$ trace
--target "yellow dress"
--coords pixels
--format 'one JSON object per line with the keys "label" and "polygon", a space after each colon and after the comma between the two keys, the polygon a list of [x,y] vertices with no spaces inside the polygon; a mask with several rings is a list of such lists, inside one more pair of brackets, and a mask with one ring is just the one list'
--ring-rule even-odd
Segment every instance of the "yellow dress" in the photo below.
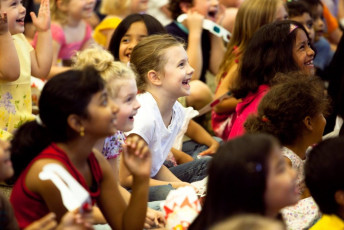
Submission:
{"label": "yellow dress", "polygon": [[34,119],[32,112],[31,83],[30,85],[31,73],[31,64],[30,53],[33,49],[26,39],[24,35],[21,33],[12,36],[17,52],[20,64],[20,76],[17,80],[12,82],[4,81],[0,81],[0,139],[7,140],[11,138],[14,130],[16,129],[25,122]]}
{"label": "yellow dress", "polygon": [[106,45],[107,37],[100,31],[104,30],[108,30],[111,29],[115,30],[120,22],[121,22],[121,19],[117,17],[107,17],[103,19],[94,30],[93,35],[94,40],[100,45],[104,47],[106,47]]}

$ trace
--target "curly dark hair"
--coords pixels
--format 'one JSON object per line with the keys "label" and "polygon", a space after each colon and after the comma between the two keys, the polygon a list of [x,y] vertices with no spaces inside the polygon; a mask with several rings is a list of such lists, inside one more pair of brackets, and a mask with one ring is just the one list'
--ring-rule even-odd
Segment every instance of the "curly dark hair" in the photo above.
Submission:
{"label": "curly dark hair", "polygon": [[317,77],[310,77],[301,73],[296,72],[283,75],[285,82],[279,83],[271,88],[271,89],[263,98],[258,108],[258,114],[250,116],[246,121],[244,125],[247,133],[262,133],[260,132],[271,134],[278,138],[282,145],[290,145],[295,143],[295,141],[302,132],[304,128],[303,119],[308,116],[313,117],[320,113],[326,114],[329,107],[329,101],[325,95],[324,90],[324,86],[321,80]]}

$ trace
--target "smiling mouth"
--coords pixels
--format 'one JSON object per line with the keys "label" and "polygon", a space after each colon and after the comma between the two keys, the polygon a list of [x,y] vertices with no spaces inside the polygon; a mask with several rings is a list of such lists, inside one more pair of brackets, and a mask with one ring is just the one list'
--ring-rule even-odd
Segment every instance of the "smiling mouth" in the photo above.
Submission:
{"label": "smiling mouth", "polygon": [[313,68],[313,59],[307,62],[305,62],[305,65],[308,66],[312,66]]}
{"label": "smiling mouth", "polygon": [[189,85],[189,83],[191,79],[185,79],[187,80],[183,80],[182,83],[184,85]]}

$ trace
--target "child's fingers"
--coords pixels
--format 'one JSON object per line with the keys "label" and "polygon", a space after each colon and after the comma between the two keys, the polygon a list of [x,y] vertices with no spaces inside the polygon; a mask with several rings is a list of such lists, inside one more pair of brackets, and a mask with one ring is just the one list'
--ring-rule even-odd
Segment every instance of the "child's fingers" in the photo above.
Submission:
{"label": "child's fingers", "polygon": [[33,22],[37,20],[36,14],[34,12],[30,12],[30,16],[31,16]]}

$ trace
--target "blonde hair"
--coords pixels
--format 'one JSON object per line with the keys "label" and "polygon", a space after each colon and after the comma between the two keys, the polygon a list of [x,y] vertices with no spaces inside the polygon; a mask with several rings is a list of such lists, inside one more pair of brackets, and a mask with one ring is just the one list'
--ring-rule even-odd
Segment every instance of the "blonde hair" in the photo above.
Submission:
{"label": "blonde hair", "polygon": [[66,24],[67,22],[67,12],[65,12],[59,9],[57,1],[61,1],[62,4],[67,4],[71,1],[69,0],[50,0],[50,6],[51,18],[52,20],[60,22],[62,24]]}
{"label": "blonde hair", "polygon": [[126,11],[127,11],[131,4],[131,0],[102,0],[101,2],[100,9],[100,13],[106,15],[117,15],[121,14]]}
{"label": "blonde hair", "polygon": [[229,218],[224,221],[222,221],[211,228],[209,229],[212,230],[285,230],[285,228],[282,222],[280,221],[262,216],[251,214],[242,214],[244,215],[240,215]]}
{"label": "blonde hair", "polygon": [[[262,26],[269,23],[273,22],[274,20],[278,5],[280,3],[284,4],[282,0],[245,0],[239,8],[236,18],[232,35],[218,73],[216,78],[218,82],[234,62],[238,55],[242,56],[250,40],[255,32]],[[236,52],[233,52],[234,48],[236,49]]]}
{"label": "blonde hair", "polygon": [[137,72],[137,85],[140,92],[144,92],[146,88],[147,84],[147,79],[146,75],[150,70],[154,70],[158,72],[163,72],[164,68],[163,68],[167,61],[164,55],[166,50],[171,47],[178,46],[184,46],[184,44],[172,36],[167,34],[161,35],[152,35],[145,38],[140,41],[134,48],[131,54],[130,62],[134,65],[133,69]]}
{"label": "blonde hair", "polygon": [[79,52],[73,57],[73,63],[74,61],[73,67],[77,69],[83,69],[87,66],[92,66],[98,71],[100,75],[106,82],[106,86],[109,93],[110,97],[116,98],[120,87],[122,82],[119,81],[135,79],[135,75],[133,71],[123,63],[115,61],[111,53],[105,50],[98,46],[92,47]]}

